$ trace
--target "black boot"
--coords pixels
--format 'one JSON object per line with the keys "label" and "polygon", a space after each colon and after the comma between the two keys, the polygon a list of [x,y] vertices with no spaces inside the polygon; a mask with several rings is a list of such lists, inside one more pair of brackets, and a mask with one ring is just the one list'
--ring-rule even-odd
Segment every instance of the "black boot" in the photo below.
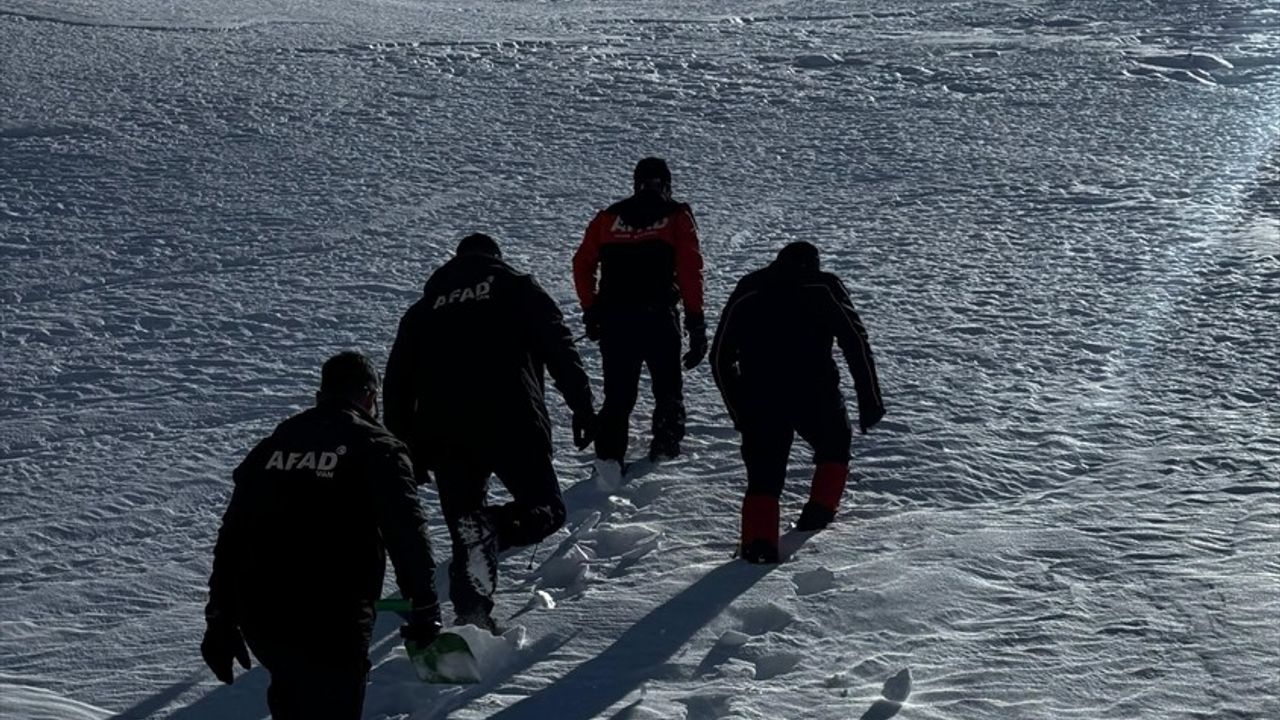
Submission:
{"label": "black boot", "polygon": [[834,520],[834,513],[829,509],[812,501],[808,501],[804,506],[794,529],[803,532],[816,531],[824,529]]}
{"label": "black boot", "polygon": [[754,540],[746,546],[741,548],[741,558],[747,562],[755,564],[776,564],[780,562],[778,546],[765,540]]}
{"label": "black boot", "polygon": [[650,461],[654,463],[671,460],[679,456],[681,452],[680,441],[671,439],[660,439],[656,438],[651,442],[648,456]]}

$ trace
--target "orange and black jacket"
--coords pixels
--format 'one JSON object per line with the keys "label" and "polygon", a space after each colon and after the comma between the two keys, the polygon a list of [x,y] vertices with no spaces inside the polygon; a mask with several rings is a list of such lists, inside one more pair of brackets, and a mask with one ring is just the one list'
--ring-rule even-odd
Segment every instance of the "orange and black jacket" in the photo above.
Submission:
{"label": "orange and black jacket", "polygon": [[703,266],[696,223],[689,205],[651,194],[638,194],[618,202],[598,213],[589,225],[573,261],[575,287],[583,309],[599,308],[636,310],[670,308],[680,300],[687,314],[701,314],[703,310]]}

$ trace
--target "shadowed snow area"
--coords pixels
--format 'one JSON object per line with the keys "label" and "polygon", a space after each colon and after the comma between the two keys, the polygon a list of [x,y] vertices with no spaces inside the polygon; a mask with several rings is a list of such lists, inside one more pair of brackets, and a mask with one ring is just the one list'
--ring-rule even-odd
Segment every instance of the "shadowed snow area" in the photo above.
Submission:
{"label": "shadowed snow area", "polygon": [[[215,2],[0,0],[0,717],[215,719],[265,716],[266,674],[258,667],[225,688],[203,668],[198,651],[212,543],[237,461],[276,421],[309,404],[323,359],[340,349],[362,348],[383,364],[400,315],[463,234],[491,232],[515,266],[532,271],[578,327],[568,261],[592,212],[626,193],[636,158],[663,154],[701,223],[711,324],[736,280],[792,240],[812,240],[847,284],[872,336],[889,414],[871,434],[855,438],[852,484],[835,525],[811,538],[788,536],[784,564],[759,568],[731,560],[744,481],[736,439],[705,365],[686,375],[691,433],[678,460],[638,464],[612,493],[590,483],[590,455],[571,450],[564,404],[550,398],[569,517],[564,531],[504,559],[496,617],[526,632],[478,686],[422,686],[400,650],[393,616],[377,625],[367,718],[889,718],[1277,718],[1280,704],[1280,182],[1280,12],[1269,2],[587,2]],[[793,521],[808,489],[808,456],[797,444],[782,512]],[[438,558],[448,554],[434,489],[423,490]],[[645,448],[648,405],[633,418],[633,457]],[[585,341],[581,349],[599,396],[599,354]]]}

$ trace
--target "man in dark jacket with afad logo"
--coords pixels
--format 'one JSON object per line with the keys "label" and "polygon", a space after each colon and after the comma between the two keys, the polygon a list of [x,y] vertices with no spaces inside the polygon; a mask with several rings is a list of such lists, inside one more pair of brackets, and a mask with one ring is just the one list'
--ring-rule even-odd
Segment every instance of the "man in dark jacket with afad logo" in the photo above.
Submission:
{"label": "man in dark jacket with afad logo", "polygon": [[690,348],[683,357],[684,369],[692,369],[706,356],[707,342],[703,306],[703,266],[697,227],[690,205],[672,200],[670,171],[664,159],[650,157],[638,161],[633,173],[633,195],[611,205],[594,216],[573,259],[573,274],[588,337],[599,342],[605,388],[596,448],[598,480],[607,486],[620,484],[627,447],[630,415],[637,400],[642,367],[649,368],[654,396],[650,460],[676,457],[685,433],[680,318],[676,303],[683,303]]}
{"label": "man in dark jacket with afad logo", "polygon": [[216,676],[225,683],[233,682],[233,659],[248,669],[250,662],[246,645],[271,674],[268,703],[273,718],[360,718],[369,668],[368,651],[388,554],[402,595],[412,600],[412,616],[401,632],[407,643],[429,644],[440,631],[440,613],[432,582],[435,568],[409,453],[376,419],[379,387],[378,373],[363,355],[349,351],[332,357],[323,365],[316,405],[280,424],[271,436],[260,442],[234,471],[234,491],[223,518],[214,553],[202,655]]}
{"label": "man in dark jacket with afad logo", "polygon": [[743,558],[754,563],[776,563],[779,559],[779,500],[784,484],[789,451],[797,433],[812,446],[816,468],[808,498],[795,529],[807,532],[824,528],[834,519],[848,476],[852,435],[840,386],[840,374],[832,358],[833,339],[840,346],[855,384],[860,429],[864,433],[878,422],[885,412],[867,332],[842,283],[833,274],[821,272],[817,248],[804,241],[785,246],[772,264],[741,279],[720,318],[711,351],[713,374],[735,426],[742,434],[741,450],[747,473],[747,491],[743,502],[740,549]]}
{"label": "man in dark jacket with afad logo", "polygon": [[[595,415],[589,382],[560,309],[534,279],[504,263],[497,243],[488,235],[473,234],[460,241],[455,257],[438,269],[426,282],[423,297],[403,315],[384,378],[387,428],[408,443],[423,481],[427,470],[433,472],[453,547],[450,594],[460,624],[473,624],[497,632],[491,613],[500,550],[536,543],[562,527],[566,512],[552,461],[551,423],[545,402],[544,368],[548,371],[573,414],[574,443],[583,450],[595,434]],[[489,476],[496,475],[513,499],[496,507],[486,503]]]}

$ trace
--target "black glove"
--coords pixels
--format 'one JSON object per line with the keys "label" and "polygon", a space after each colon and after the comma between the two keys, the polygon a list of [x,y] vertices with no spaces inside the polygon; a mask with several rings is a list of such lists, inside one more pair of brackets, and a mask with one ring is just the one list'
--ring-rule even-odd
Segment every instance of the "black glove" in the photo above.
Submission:
{"label": "black glove", "polygon": [[708,352],[708,344],[704,314],[691,312],[686,315],[684,324],[689,336],[689,349],[683,357],[683,361],[685,369],[692,369],[702,362]]}
{"label": "black glove", "polygon": [[430,470],[434,464],[434,454],[427,443],[419,437],[415,443],[409,447],[414,473],[415,484],[420,486],[433,484],[433,477]]}
{"label": "black glove", "polygon": [[429,605],[419,607],[415,606],[411,612],[409,623],[400,627],[400,634],[403,640],[407,653],[412,654],[422,651],[438,637],[442,628],[441,616],[438,604],[434,602]]}
{"label": "black glove", "polygon": [[866,434],[868,430],[875,426],[885,415],[884,405],[877,404],[859,409],[859,422],[862,435]]}
{"label": "black glove", "polygon": [[201,654],[206,664],[218,679],[228,685],[234,681],[233,660],[237,660],[244,669],[249,669],[251,665],[250,656],[239,629],[236,625],[225,619],[209,618],[201,646]]}
{"label": "black glove", "polygon": [[599,342],[602,332],[603,318],[598,306],[594,305],[590,308],[583,309],[583,321],[586,332],[586,337],[593,342]]}
{"label": "black glove", "polygon": [[598,421],[595,410],[589,407],[584,410],[573,414],[572,421],[572,427],[575,447],[579,450],[585,450],[594,441],[598,428]]}

